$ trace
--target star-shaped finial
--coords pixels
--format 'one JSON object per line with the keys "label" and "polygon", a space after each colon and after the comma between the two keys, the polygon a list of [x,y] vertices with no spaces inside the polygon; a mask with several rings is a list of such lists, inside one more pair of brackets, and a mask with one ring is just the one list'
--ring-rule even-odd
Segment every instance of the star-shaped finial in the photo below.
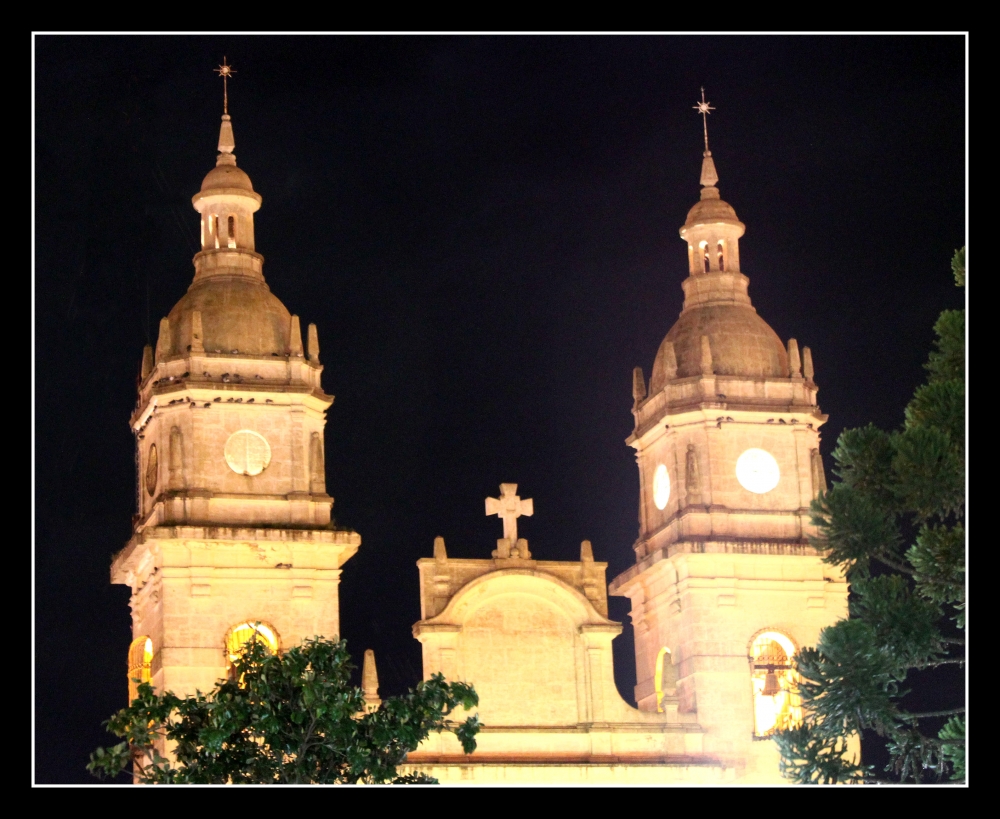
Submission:
{"label": "star-shaped finial", "polygon": [[233,74],[236,73],[233,67],[227,64],[225,55],[224,57],[223,64],[218,67],[214,71],[219,74],[223,77],[229,77]]}
{"label": "star-shaped finial", "polygon": [[228,115],[228,96],[227,81],[236,73],[234,68],[227,64],[226,57],[224,56],[223,64],[213,70],[223,78],[224,84],[224,113]]}
{"label": "star-shaped finial", "polygon": [[707,122],[707,116],[711,111],[716,109],[705,100],[704,88],[702,86],[701,91],[701,101],[696,103],[696,105],[692,108],[703,116],[703,121],[705,145],[705,150],[708,151]]}

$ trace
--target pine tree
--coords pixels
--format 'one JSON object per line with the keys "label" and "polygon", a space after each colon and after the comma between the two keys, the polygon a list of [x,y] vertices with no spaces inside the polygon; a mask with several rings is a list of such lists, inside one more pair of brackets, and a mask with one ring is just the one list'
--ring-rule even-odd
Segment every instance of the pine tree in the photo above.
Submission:
{"label": "pine tree", "polygon": [[[784,775],[796,782],[923,781],[965,780],[965,690],[930,670],[950,666],[965,670],[965,317],[962,309],[942,312],[934,328],[937,338],[927,364],[928,378],[906,408],[903,428],[890,434],[871,425],[842,432],[833,455],[838,481],[812,504],[812,514],[820,533],[813,544],[826,552],[826,562],[843,567],[850,585],[849,618],[822,630],[816,646],[800,651],[795,660],[805,718],[799,726],[775,734]],[[845,737],[872,730],[885,741],[890,758],[884,776],[849,756]],[[956,252],[951,264],[957,286],[965,287],[964,248]],[[913,711],[913,699],[941,701],[948,707]]]}

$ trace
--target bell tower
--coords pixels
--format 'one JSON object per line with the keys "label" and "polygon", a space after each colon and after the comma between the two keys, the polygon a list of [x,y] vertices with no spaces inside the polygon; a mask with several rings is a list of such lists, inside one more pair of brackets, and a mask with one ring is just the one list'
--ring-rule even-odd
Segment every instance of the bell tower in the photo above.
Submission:
{"label": "bell tower", "polygon": [[707,115],[712,109],[703,96],[696,108],[706,120],[700,196],[680,230],[689,257],[683,309],[657,351],[648,387],[640,367],[633,372],[634,430],[626,442],[635,449],[639,476],[639,535],[634,547],[637,564],[611,582],[610,593],[630,597],[635,637],[637,673],[636,700],[641,710],[659,710],[665,697],[678,696],[681,711],[692,713],[706,730],[706,751],[754,776],[777,777],[777,755],[771,742],[757,742],[798,717],[797,703],[789,690],[791,656],[800,646],[813,644],[821,628],[847,615],[847,587],[843,579],[810,544],[810,501],[826,486],[819,451],[819,428],[828,418],[820,412],[810,350],[789,339],[786,345],[753,308],[748,291],[749,280],[740,269],[739,242],[745,231],[732,206],[720,198],[717,169],[708,146]]}
{"label": "bell tower", "polygon": [[[192,200],[201,220],[201,251],[194,256],[194,278],[185,295],[161,321],[155,351],[147,346],[143,353],[137,404],[130,420],[136,443],[137,507],[131,540],[112,560],[111,580],[132,588],[133,652],[130,674],[181,695],[209,689],[226,672],[230,657],[257,628],[274,650],[318,634],[331,637],[339,633],[339,578],[342,566],[360,547],[360,535],[333,525],[324,469],[324,426],[333,398],[322,390],[317,328],[309,324],[304,346],[300,321],[271,292],[263,277],[263,257],[255,250],[254,217],[262,202],[248,175],[236,165],[232,122],[226,106],[221,125],[216,162]],[[228,80],[232,68],[224,63],[219,72]]]}

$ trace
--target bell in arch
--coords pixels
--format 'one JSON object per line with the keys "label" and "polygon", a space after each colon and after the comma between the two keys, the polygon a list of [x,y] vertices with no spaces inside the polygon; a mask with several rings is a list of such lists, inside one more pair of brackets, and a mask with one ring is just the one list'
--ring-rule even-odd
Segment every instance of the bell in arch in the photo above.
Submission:
{"label": "bell in arch", "polygon": [[778,679],[773,667],[768,667],[764,683],[762,694],[763,696],[772,697],[776,696],[781,690]]}

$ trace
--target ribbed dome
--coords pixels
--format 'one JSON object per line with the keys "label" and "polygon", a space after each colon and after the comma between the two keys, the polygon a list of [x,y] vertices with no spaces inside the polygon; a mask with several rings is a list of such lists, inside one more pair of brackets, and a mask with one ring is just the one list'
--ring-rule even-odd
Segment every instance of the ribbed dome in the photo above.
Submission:
{"label": "ribbed dome", "polygon": [[[708,336],[712,357],[714,374],[720,375],[787,378],[789,374],[787,353],[780,339],[770,326],[751,307],[744,305],[709,305],[685,310],[663,340],[672,343],[677,366],[677,378],[700,375],[701,349],[701,336]],[[666,353],[665,344],[661,344],[653,370],[650,387],[650,394],[658,393],[665,384]]]}
{"label": "ribbed dome", "polygon": [[212,276],[194,283],[185,295],[174,307],[169,315],[174,351],[183,352],[191,342],[191,315],[194,310],[201,311],[204,349],[209,352],[218,351],[229,353],[235,350],[241,353],[257,355],[288,354],[291,321],[290,313],[262,281],[239,276]]}
{"label": "ribbed dome", "polygon": [[253,192],[251,180],[245,172],[234,164],[219,164],[206,175],[201,186],[201,191],[205,192],[214,189],[235,188]]}

